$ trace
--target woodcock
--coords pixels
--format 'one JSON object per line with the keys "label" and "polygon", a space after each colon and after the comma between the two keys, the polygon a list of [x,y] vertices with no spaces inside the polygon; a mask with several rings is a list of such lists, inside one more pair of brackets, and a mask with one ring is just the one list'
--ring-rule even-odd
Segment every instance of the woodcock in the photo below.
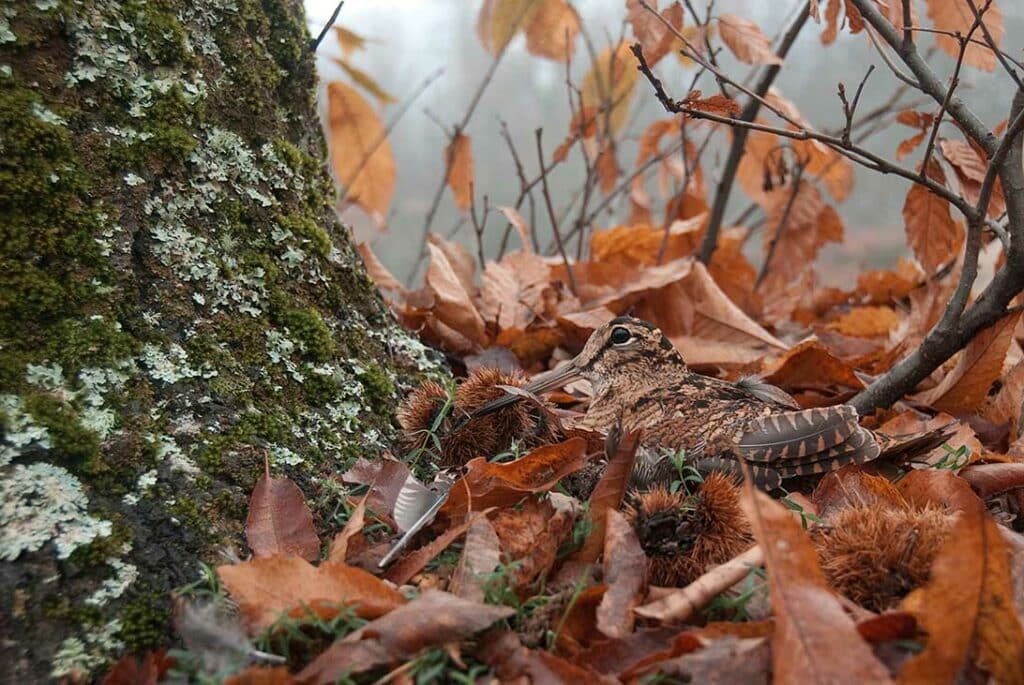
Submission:
{"label": "woodcock", "polygon": [[[666,336],[651,323],[628,317],[617,317],[594,331],[582,350],[569,364],[536,377],[522,389],[537,394],[555,389],[583,377],[593,385],[593,397],[580,427],[607,433],[619,425],[627,431],[642,431],[642,446],[649,451],[665,448],[675,452],[685,450],[692,464],[702,471],[725,471],[741,475],[741,461],[748,465],[755,484],[769,490],[779,486],[783,478],[824,473],[847,465],[867,462],[882,456],[911,456],[934,448],[949,438],[944,429],[919,434],[892,436],[876,433],[859,425],[857,410],[849,404],[802,410],[786,392],[756,380],[745,379],[735,383],[700,375],[690,370]],[[475,415],[482,415],[516,402],[520,395],[507,395],[482,407]]]}

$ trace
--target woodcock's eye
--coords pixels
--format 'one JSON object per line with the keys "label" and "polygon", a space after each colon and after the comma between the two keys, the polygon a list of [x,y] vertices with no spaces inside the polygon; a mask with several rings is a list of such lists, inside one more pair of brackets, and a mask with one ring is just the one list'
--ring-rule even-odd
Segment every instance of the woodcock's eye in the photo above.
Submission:
{"label": "woodcock's eye", "polygon": [[621,345],[631,341],[632,335],[628,329],[620,326],[613,328],[610,337],[611,343],[615,345]]}

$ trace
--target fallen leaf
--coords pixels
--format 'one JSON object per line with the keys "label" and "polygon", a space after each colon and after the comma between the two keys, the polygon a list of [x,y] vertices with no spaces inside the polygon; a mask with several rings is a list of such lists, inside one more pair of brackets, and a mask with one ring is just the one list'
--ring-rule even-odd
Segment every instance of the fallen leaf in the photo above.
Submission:
{"label": "fallen leaf", "polygon": [[819,516],[827,522],[842,510],[854,507],[891,508],[905,508],[907,504],[897,487],[884,477],[865,472],[863,466],[851,465],[826,474],[815,488],[811,496],[811,500],[818,510]]}
{"label": "fallen leaf", "polygon": [[973,413],[981,406],[994,382],[999,378],[1008,349],[1013,339],[1015,329],[1021,317],[1022,312],[1018,311],[1005,316],[991,326],[978,333],[961,353],[956,365],[936,387],[915,395],[918,401],[954,415]]}
{"label": "fallen leaf", "polygon": [[[948,33],[957,33],[966,37],[975,20],[974,14],[968,1],[926,0],[927,14],[934,24],[934,28],[947,33],[937,33],[935,37],[936,44],[951,57],[957,60],[961,49],[959,40]],[[989,47],[984,32],[979,28],[972,33],[972,38],[984,44],[969,43],[964,52],[964,63],[989,72],[993,71],[997,64],[997,58]],[[997,3],[993,0],[982,17],[996,47],[1000,48],[1005,32],[1002,11]],[[987,4],[983,2],[975,5],[979,11]]]}
{"label": "fallen leaf", "polygon": [[857,376],[853,367],[844,361],[832,355],[826,347],[816,340],[808,340],[790,349],[778,360],[769,365],[763,379],[765,383],[780,387],[792,393],[807,389],[824,389],[835,387],[861,389],[865,387],[863,383]]}
{"label": "fallen leaf", "polygon": [[388,212],[395,189],[395,164],[390,143],[382,122],[368,102],[352,87],[340,82],[332,82],[327,85],[328,105],[328,125],[332,167],[339,182],[345,189],[345,201],[359,205],[381,225]]}
{"label": "fallen leaf", "polygon": [[540,5],[526,29],[527,50],[530,54],[554,60],[561,63],[571,61],[574,53],[575,41],[581,29],[580,19],[575,9],[564,0],[538,0]]}
{"label": "fallen leaf", "polygon": [[366,498],[366,504],[369,509],[377,514],[390,517],[399,494],[410,475],[409,468],[404,463],[391,458],[383,458],[373,461],[359,458],[353,466],[341,476],[343,481],[350,484],[370,486]]}
{"label": "fallen leaf", "polygon": [[602,674],[622,674],[638,663],[653,655],[667,651],[677,633],[679,628],[667,627],[660,628],[640,629],[621,638],[601,641],[574,656],[573,661],[578,664],[585,665]]}
{"label": "fallen leaf", "polygon": [[348,550],[349,539],[361,532],[365,523],[365,513],[369,492],[367,492],[352,511],[343,529],[334,537],[330,550],[328,560],[332,562],[345,562]]}
{"label": "fallen leaf", "polygon": [[635,618],[632,609],[637,605],[646,582],[647,568],[647,558],[632,526],[621,513],[610,508],[606,514],[606,534],[603,554],[604,580],[608,587],[597,609],[597,629],[611,638],[621,638],[633,632]]}
{"label": "fallen leaf", "polygon": [[269,476],[269,467],[257,483],[251,497],[245,529],[247,541],[256,557],[297,554],[308,561],[314,561],[320,557],[320,543],[313,522],[312,514],[306,504],[303,492],[294,482],[287,478],[274,478]]}
{"label": "fallen leaf", "polygon": [[513,565],[514,584],[517,589],[524,589],[540,576],[551,571],[556,561],[559,549],[572,532],[575,515],[567,511],[556,510],[549,497],[537,498],[527,498],[520,506],[503,508],[494,514],[493,525],[499,539],[502,555],[506,562]]}
{"label": "fallen leaf", "polygon": [[1008,553],[997,526],[986,513],[983,503],[976,499],[973,503],[961,511],[934,562],[928,585],[911,593],[904,601],[902,608],[914,614],[928,637],[925,649],[905,663],[899,674],[900,684],[947,682],[955,682],[968,658],[997,682],[1024,683],[1024,632],[1015,610]]}
{"label": "fallen leaf", "polygon": [[828,324],[828,327],[844,335],[865,338],[870,338],[887,336],[899,325],[899,318],[893,308],[886,306],[865,306],[853,308]]}
{"label": "fallen leaf", "polygon": [[467,532],[461,558],[449,584],[449,590],[456,596],[476,602],[483,602],[485,598],[484,582],[500,563],[500,542],[494,527],[485,516],[475,517]]}
{"label": "fallen leaf", "polygon": [[173,658],[167,656],[167,648],[161,648],[155,651],[148,651],[140,662],[134,655],[126,655],[117,662],[102,680],[102,685],[156,685],[165,675],[175,662]]}
{"label": "fallen leaf", "polygon": [[439,516],[446,516],[451,520],[461,520],[468,511],[478,511],[491,506],[511,506],[530,494],[550,490],[559,480],[583,467],[586,441],[577,437],[561,443],[539,447],[512,462],[502,463],[492,463],[481,457],[475,458],[465,465],[465,475],[452,485],[448,499],[439,512]]}
{"label": "fallen leaf", "polygon": [[1004,424],[1009,423],[1010,427],[1008,439],[1011,443],[1020,437],[1021,418],[1024,413],[1024,361],[1018,363],[1008,372],[1003,374],[999,391],[987,401],[981,412],[981,416],[994,424]]}
{"label": "fallen leaf", "polygon": [[456,206],[463,212],[469,211],[472,201],[474,181],[472,147],[470,138],[463,133],[459,133],[447,147],[445,153],[445,162],[447,170],[446,182],[451,190]]}
{"label": "fallen leaf", "polygon": [[[907,194],[903,208],[903,214],[908,242],[917,259],[929,274],[935,273],[938,269],[956,258],[964,241],[964,227],[950,215],[950,206],[948,201],[935,195],[923,185],[913,184]],[[936,182],[944,183],[944,175],[936,160],[930,160],[928,174]]]}
{"label": "fallen leaf", "polygon": [[515,614],[512,608],[487,605],[467,600],[436,590],[428,590],[414,600],[375,620],[334,643],[303,670],[298,677],[303,683],[332,684],[344,677],[363,672],[380,665],[408,660],[426,649],[459,642],[487,628],[497,621]]}
{"label": "fallen leaf", "polygon": [[485,336],[485,328],[483,319],[475,307],[470,294],[457,274],[446,254],[434,244],[428,243],[427,247],[430,254],[430,263],[427,271],[426,280],[435,297],[433,312],[441,322],[453,328],[475,342],[482,342]]}
{"label": "fallen leaf", "polygon": [[278,666],[274,667],[253,665],[241,672],[224,679],[223,685],[291,685],[297,682],[286,666]]}
{"label": "fallen leaf", "polygon": [[937,505],[951,512],[967,511],[977,507],[980,501],[968,482],[951,471],[944,469],[924,468],[913,470],[897,482],[897,489],[910,505],[916,508],[923,508],[928,505]]}
{"label": "fallen leaf", "polygon": [[486,514],[489,510],[485,510],[476,515],[468,517],[457,525],[451,526],[435,539],[422,547],[405,555],[396,563],[390,567],[385,575],[386,580],[399,586],[405,584],[418,573],[433,559],[446,549],[467,531],[477,518]]}
{"label": "fallen leaf", "polygon": [[282,613],[297,610],[301,613],[306,607],[322,618],[330,618],[337,614],[341,605],[354,606],[357,614],[367,618],[379,617],[406,602],[402,595],[379,579],[361,569],[330,561],[314,566],[297,556],[273,556],[217,567],[217,574],[247,622],[251,632],[255,633],[272,625]]}
{"label": "fallen leaf", "polygon": [[991,497],[1013,489],[1024,487],[1024,463],[992,463],[990,464],[972,464],[961,470],[958,475],[968,482],[977,495],[983,499]]}
{"label": "fallen leaf", "polygon": [[889,673],[857,631],[856,626],[830,589],[818,563],[816,551],[799,523],[785,507],[754,488],[748,481],[744,488],[741,503],[764,555],[771,601],[776,624],[772,641],[773,683],[855,682],[860,683],[891,683]]}
{"label": "fallen leaf", "polygon": [[657,682],[663,678],[669,682],[700,683],[736,683],[768,685],[771,680],[772,650],[765,638],[742,639],[729,636],[710,641],[707,645],[674,658],[659,662],[647,674]]}
{"label": "fallen leaf", "polygon": [[782,60],[772,51],[770,41],[762,32],[758,25],[750,19],[731,13],[721,13],[719,17],[719,32],[723,41],[736,58],[747,64],[782,64]]}
{"label": "fallen leaf", "polygon": [[594,488],[589,501],[592,528],[583,545],[573,556],[573,560],[589,563],[595,562],[604,550],[609,512],[619,509],[630,479],[640,438],[639,432],[622,435],[616,453],[610,459],[600,479]]}

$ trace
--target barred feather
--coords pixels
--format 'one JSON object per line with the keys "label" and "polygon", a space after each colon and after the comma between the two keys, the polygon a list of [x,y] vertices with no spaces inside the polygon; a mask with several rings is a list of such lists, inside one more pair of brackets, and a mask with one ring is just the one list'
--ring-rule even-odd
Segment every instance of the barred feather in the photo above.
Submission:
{"label": "barred feather", "polygon": [[753,462],[774,462],[780,460],[798,459],[824,452],[846,441],[858,428],[856,409],[847,405],[773,414],[755,419],[747,424],[746,431],[736,443],[736,450],[739,456]]}

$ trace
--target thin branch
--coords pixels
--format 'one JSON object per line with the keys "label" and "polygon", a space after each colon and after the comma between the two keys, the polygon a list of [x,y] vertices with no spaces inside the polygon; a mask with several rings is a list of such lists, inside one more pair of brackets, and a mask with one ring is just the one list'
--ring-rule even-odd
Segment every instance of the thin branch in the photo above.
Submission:
{"label": "thin branch", "polygon": [[[980,19],[985,10],[979,11],[975,5],[973,0],[967,0],[972,12],[975,16],[976,20],[980,21],[981,28],[987,44],[986,46],[993,51],[1006,72],[1014,81],[1018,88],[1024,88],[1024,84],[1016,72],[1007,62],[1012,60],[1018,68],[1023,68],[1020,62],[1014,60],[1007,55],[999,48],[985,22]],[[990,3],[986,3],[986,10]]]}
{"label": "thin branch", "polygon": [[311,42],[311,51],[316,52],[323,39],[334,24],[344,4],[344,0],[339,0],[339,1],[334,10],[316,38]]}
{"label": "thin branch", "polygon": [[[559,252],[565,266],[571,292],[576,295],[578,291],[572,268],[566,253],[551,199],[547,181],[547,174],[542,172],[542,191],[552,228]],[[535,132],[537,154],[540,166],[543,170],[543,162],[542,129],[538,128]]]}
{"label": "thin branch", "polygon": [[787,202],[770,241],[765,259],[756,278],[753,290],[756,291],[760,286],[767,275],[777,246],[788,221],[793,207],[800,191],[805,164],[797,164],[795,168],[792,191],[787,199]]}

